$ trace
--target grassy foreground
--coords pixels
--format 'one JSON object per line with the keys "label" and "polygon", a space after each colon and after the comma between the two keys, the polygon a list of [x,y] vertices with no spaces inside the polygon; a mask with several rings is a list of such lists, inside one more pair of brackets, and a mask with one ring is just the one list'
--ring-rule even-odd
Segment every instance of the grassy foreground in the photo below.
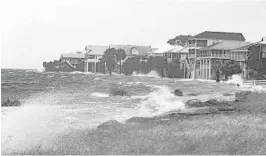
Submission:
{"label": "grassy foreground", "polygon": [[182,115],[174,114],[159,118],[132,118],[128,120],[123,124],[113,121],[106,122],[95,129],[70,133],[59,137],[60,138],[49,147],[43,147],[21,152],[24,154],[266,154],[266,93],[251,93],[242,101],[235,104],[237,111],[228,113],[207,115]]}

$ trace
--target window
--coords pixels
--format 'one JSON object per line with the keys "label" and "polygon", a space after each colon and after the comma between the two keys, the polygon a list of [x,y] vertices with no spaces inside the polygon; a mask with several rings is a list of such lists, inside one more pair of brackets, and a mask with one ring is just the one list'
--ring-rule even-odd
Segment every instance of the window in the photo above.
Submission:
{"label": "window", "polygon": [[263,52],[262,54],[262,58],[266,58],[266,52]]}
{"label": "window", "polygon": [[262,50],[262,58],[266,58],[266,47],[263,47]]}
{"label": "window", "polygon": [[172,53],[172,58],[178,58],[178,54],[176,53]]}
{"label": "window", "polygon": [[93,55],[89,55],[88,58],[91,59],[95,59],[95,56]]}

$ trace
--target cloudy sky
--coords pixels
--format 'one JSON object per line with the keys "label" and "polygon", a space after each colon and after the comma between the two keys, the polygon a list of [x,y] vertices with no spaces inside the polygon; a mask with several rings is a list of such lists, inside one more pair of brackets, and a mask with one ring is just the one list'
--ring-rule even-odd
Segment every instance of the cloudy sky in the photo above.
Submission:
{"label": "cloudy sky", "polygon": [[180,34],[187,34],[194,35],[206,30],[213,31],[242,32],[248,41],[256,41],[260,40],[262,36],[266,36],[266,1],[210,1],[160,0],[57,0],[1,0],[0,9],[2,17],[1,28],[2,26],[1,49],[1,68],[18,68],[35,69],[42,68],[42,62],[58,59],[61,52],[72,52],[84,50],[86,44],[95,45],[124,44],[161,45],[167,42],[168,39]]}

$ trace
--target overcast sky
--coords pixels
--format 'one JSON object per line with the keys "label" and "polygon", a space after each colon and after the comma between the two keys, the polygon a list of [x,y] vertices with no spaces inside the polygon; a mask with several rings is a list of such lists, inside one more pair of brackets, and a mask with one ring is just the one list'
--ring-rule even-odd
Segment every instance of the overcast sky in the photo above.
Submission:
{"label": "overcast sky", "polygon": [[3,31],[2,35],[1,60],[1,68],[17,68],[38,69],[42,68],[42,62],[54,60],[59,58],[61,52],[72,52],[84,50],[86,44],[95,45],[124,44],[161,45],[167,42],[168,39],[180,34],[186,34],[195,35],[205,30],[212,31],[242,32],[247,41],[256,41],[260,40],[262,36],[266,36],[266,1],[199,1],[157,0],[51,0],[1,0],[0,10],[2,15],[1,26]]}

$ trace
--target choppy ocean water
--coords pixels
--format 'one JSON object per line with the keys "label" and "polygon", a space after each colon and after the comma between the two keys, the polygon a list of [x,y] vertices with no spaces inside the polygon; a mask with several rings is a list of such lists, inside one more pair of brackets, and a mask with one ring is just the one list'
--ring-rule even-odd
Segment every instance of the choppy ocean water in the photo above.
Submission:
{"label": "choppy ocean water", "polygon": [[[104,122],[110,120],[118,120],[120,123],[134,116],[155,116],[169,111],[186,109],[184,104],[187,100],[196,98],[202,100],[206,100],[214,98],[219,99],[232,98],[223,96],[223,93],[233,93],[243,88],[232,85],[221,83],[217,83],[210,81],[201,81],[178,79],[159,78],[155,73],[148,75],[136,75],[132,76],[114,75],[113,76],[98,74],[68,73],[48,73],[31,70],[1,70],[1,96],[3,100],[8,97],[11,99],[18,99],[24,104],[20,107],[10,107],[2,108],[1,112],[2,122],[2,151],[6,153],[10,153],[29,149],[37,145],[48,146],[57,140],[57,135],[74,131],[85,129],[91,129]],[[131,93],[131,97],[109,96],[109,89],[113,87],[122,87]],[[183,91],[184,97],[176,97],[171,92],[175,89],[179,89]],[[185,96],[190,93],[200,94],[195,97]]]}

